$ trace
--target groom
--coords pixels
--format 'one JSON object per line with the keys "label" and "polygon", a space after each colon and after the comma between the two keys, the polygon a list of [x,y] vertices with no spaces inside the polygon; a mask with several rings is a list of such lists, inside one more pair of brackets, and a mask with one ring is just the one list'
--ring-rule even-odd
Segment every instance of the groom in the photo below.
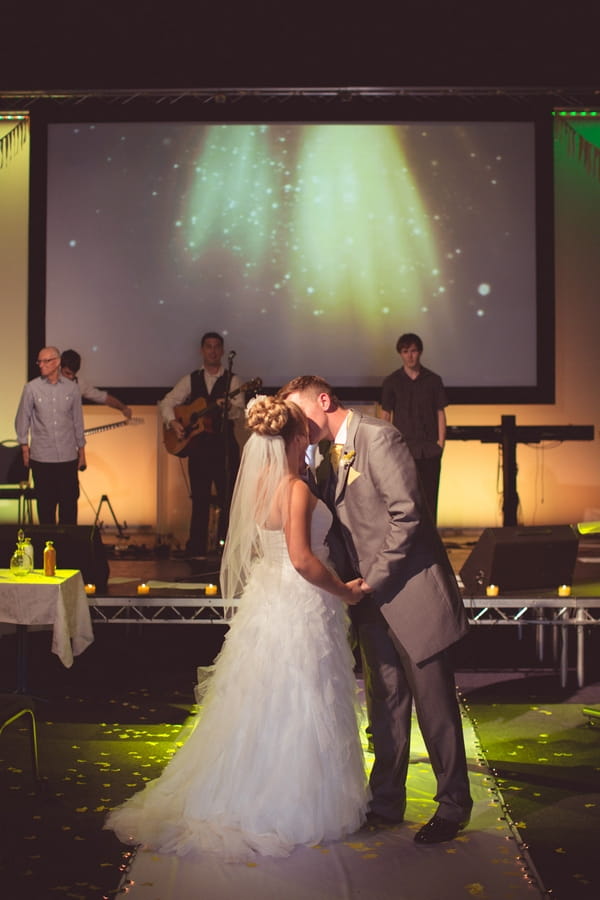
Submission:
{"label": "groom", "polygon": [[[355,573],[364,579],[365,598],[353,610],[353,619],[358,632],[375,756],[370,782],[372,797],[368,822],[381,825],[402,822],[405,813],[412,705],[414,699],[418,721],[437,781],[437,812],[415,835],[417,843],[430,844],[452,840],[468,822],[472,807],[461,721],[447,649],[465,634],[468,626],[462,600],[439,535],[423,510],[414,461],[399,431],[387,422],[342,407],[328,383],[316,375],[298,376],[282,388],[279,395],[298,404],[309,418],[310,442],[332,441],[331,459],[324,457],[316,473],[322,495],[334,508],[344,547]],[[333,562],[343,570],[347,565],[332,541]]]}

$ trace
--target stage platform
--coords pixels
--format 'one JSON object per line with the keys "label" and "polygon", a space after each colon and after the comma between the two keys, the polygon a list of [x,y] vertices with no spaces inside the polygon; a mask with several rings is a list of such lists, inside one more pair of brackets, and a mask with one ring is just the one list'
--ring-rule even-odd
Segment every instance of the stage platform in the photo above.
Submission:
{"label": "stage platform", "polygon": [[[533,629],[534,639],[531,643],[531,665],[538,665],[548,657],[559,675],[562,688],[566,685],[570,670],[575,672],[578,686],[584,686],[586,679],[586,647],[592,633],[600,623],[600,540],[597,535],[580,539],[570,596],[558,596],[558,588],[507,592],[493,598],[464,593],[463,599],[472,628],[503,628],[510,625],[521,635],[525,629]],[[148,554],[135,558],[135,547],[131,559],[109,558],[110,574],[107,591],[89,597],[92,619],[98,625],[150,625],[155,624],[182,625],[227,626],[218,585],[220,557],[216,554],[205,559],[163,558]],[[479,532],[459,532],[451,530],[442,534],[451,563],[460,583],[460,569],[477,541]]]}

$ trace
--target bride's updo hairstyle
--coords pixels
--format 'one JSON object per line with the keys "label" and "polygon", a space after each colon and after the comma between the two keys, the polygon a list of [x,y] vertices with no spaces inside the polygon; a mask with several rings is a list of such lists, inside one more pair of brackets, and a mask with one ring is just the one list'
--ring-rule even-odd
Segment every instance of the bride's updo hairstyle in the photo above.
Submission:
{"label": "bride's updo hairstyle", "polygon": [[307,432],[307,420],[302,410],[293,402],[274,396],[257,397],[247,411],[247,425],[255,433],[261,436],[282,437],[286,447],[296,434]]}
{"label": "bride's updo hairstyle", "polygon": [[[226,598],[239,598],[253,572],[256,561],[264,554],[264,544],[261,537],[261,529],[281,529],[289,517],[291,490],[295,482],[287,454],[297,435],[308,435],[308,422],[301,409],[294,403],[279,397],[261,395],[250,400],[246,408],[246,422],[252,433],[245,443],[233,493],[228,531],[221,564],[220,577],[222,596]],[[232,615],[235,608],[231,605],[224,607],[226,619]]]}

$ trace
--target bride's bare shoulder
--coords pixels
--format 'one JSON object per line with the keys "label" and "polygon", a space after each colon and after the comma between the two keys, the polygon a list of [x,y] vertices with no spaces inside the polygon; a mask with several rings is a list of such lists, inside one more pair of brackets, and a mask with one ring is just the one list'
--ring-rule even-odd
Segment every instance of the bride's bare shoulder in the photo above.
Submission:
{"label": "bride's bare shoulder", "polygon": [[314,508],[317,499],[304,480],[296,476],[291,476],[290,483],[290,489],[292,498],[296,498],[300,502],[307,504],[311,510]]}

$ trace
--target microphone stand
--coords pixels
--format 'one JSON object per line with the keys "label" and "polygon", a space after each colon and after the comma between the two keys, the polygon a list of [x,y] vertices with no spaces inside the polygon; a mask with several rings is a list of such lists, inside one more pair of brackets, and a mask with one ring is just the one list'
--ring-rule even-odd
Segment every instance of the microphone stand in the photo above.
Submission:
{"label": "microphone stand", "polygon": [[[222,432],[224,439],[224,508],[221,512],[224,517],[228,515],[231,492],[231,471],[230,448],[230,428],[229,413],[231,406],[231,400],[230,396],[231,391],[232,371],[233,360],[236,355],[236,351],[231,351],[228,355],[228,365],[226,373],[225,392],[225,397],[223,409]],[[218,529],[217,531],[217,543],[218,541]]]}

